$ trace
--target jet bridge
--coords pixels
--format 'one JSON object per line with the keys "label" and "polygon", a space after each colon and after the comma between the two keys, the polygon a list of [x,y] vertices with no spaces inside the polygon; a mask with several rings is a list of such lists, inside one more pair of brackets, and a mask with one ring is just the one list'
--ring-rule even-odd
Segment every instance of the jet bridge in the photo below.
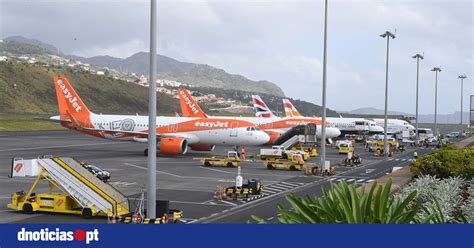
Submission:
{"label": "jet bridge", "polygon": [[[128,199],[109,184],[103,182],[82,166],[80,162],[70,157],[52,157],[27,160],[20,158],[13,158],[10,177],[37,177],[32,186],[26,194],[23,191],[14,193],[12,197],[12,203],[8,204],[8,208],[19,210],[29,213],[37,211],[54,212],[81,214],[86,217],[91,217],[95,215],[110,216],[122,216],[130,213]],[[48,193],[35,194],[33,191],[41,179],[46,179],[49,183],[49,188]],[[59,189],[54,193],[53,189]]]}

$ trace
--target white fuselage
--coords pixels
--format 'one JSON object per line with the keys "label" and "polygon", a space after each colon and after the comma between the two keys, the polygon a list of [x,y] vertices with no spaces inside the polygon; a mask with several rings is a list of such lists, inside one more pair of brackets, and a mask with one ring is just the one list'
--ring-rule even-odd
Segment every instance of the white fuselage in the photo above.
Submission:
{"label": "white fuselage", "polygon": [[376,125],[376,122],[362,118],[357,118],[329,117],[328,116],[327,121],[329,121],[333,127],[340,129],[342,133],[366,132],[373,133],[382,133],[384,130],[380,127]]}
{"label": "white fuselage", "polygon": [[[160,116],[156,118],[156,122],[157,134],[164,137],[178,137],[186,139],[189,145],[198,144],[206,144],[215,145],[219,144],[234,145],[261,145],[267,143],[269,139],[268,135],[264,132],[257,129],[255,127],[243,126],[237,121],[234,122],[228,119],[224,120],[219,120],[203,118],[171,117]],[[125,135],[119,132],[139,132],[148,133],[148,116],[120,115],[103,115],[91,114],[90,121],[94,128],[100,130],[114,130],[118,133],[107,131],[102,133],[98,131],[103,138],[110,139],[130,140],[141,142],[146,142],[146,139],[142,139],[129,135]]]}
{"label": "white fuselage", "polygon": [[[274,132],[282,134],[286,132],[296,125],[302,125],[310,123],[314,123],[316,121],[321,121],[321,118],[301,117],[279,117],[275,116],[269,117],[238,117],[216,116],[212,116],[212,118],[233,118],[237,120],[247,121],[253,123],[261,129],[261,130],[269,132]],[[338,137],[341,133],[338,128],[334,127],[329,124],[326,130],[326,138],[334,138]],[[316,133],[317,138],[321,137],[321,124],[317,124]]]}
{"label": "white fuselage", "polygon": [[[408,131],[411,133],[415,130],[414,126],[407,122],[407,121],[395,119],[387,119],[387,133],[393,134],[398,133],[400,133],[404,131]],[[374,119],[378,126],[383,127],[384,127],[384,119]]]}

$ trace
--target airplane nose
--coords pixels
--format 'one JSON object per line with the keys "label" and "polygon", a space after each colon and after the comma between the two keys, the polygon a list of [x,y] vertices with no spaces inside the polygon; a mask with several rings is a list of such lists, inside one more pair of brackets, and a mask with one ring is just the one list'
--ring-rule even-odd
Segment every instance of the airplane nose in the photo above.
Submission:
{"label": "airplane nose", "polygon": [[333,138],[338,137],[341,133],[339,129],[337,128],[336,128],[331,127],[327,128],[327,138]]}
{"label": "airplane nose", "polygon": [[333,128],[334,136],[333,135],[334,138],[340,136],[341,135],[341,131],[337,128]]}
{"label": "airplane nose", "polygon": [[259,145],[263,144],[267,144],[270,140],[270,136],[266,133],[262,131],[260,131],[258,137],[259,137],[258,142],[259,140]]}

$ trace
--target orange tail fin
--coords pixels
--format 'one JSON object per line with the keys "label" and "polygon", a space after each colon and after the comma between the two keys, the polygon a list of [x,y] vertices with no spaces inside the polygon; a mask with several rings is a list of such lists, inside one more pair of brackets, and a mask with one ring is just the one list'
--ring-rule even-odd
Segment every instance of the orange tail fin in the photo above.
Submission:
{"label": "orange tail fin", "polygon": [[207,115],[205,114],[186,89],[179,89],[178,92],[179,97],[180,101],[180,105],[183,117],[190,117],[207,118]]}
{"label": "orange tail fin", "polygon": [[69,115],[83,127],[93,127],[90,121],[91,112],[89,110],[75,91],[69,83],[66,78],[57,75],[54,79],[56,94],[58,103],[58,107],[61,114]]}
{"label": "orange tail fin", "polygon": [[294,106],[288,99],[283,99],[283,103],[286,117],[300,117],[302,116]]}

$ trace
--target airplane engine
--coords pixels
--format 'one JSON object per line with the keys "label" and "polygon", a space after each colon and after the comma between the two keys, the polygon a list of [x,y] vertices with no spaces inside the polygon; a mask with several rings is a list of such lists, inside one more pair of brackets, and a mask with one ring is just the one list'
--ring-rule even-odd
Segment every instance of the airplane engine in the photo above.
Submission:
{"label": "airplane engine", "polygon": [[175,155],[184,154],[187,152],[187,148],[188,144],[186,140],[182,138],[161,138],[158,144],[159,151],[161,154],[170,155]]}
{"label": "airplane engine", "polygon": [[134,137],[133,140],[135,142],[143,143],[147,143],[148,141],[148,139],[146,138],[140,138]]}
{"label": "airplane engine", "polygon": [[282,134],[276,132],[268,132],[267,134],[269,135],[270,139],[268,143],[266,144],[271,145],[275,142],[274,141]]}
{"label": "airplane engine", "polygon": [[215,147],[215,145],[198,144],[193,144],[195,145],[190,145],[191,149],[191,150],[196,151],[213,151]]}

